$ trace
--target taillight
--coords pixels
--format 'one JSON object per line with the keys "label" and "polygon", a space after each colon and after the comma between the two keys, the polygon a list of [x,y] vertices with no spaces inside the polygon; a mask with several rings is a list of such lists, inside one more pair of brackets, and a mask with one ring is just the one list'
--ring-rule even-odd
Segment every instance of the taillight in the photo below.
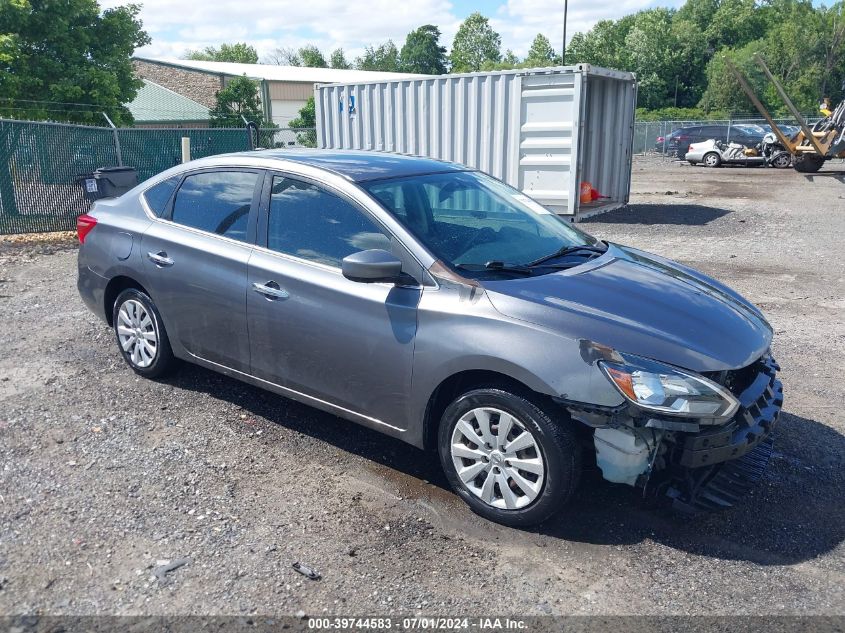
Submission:
{"label": "taillight", "polygon": [[83,214],[77,218],[77,231],[79,242],[84,243],[86,237],[97,224],[97,219],[91,215]]}

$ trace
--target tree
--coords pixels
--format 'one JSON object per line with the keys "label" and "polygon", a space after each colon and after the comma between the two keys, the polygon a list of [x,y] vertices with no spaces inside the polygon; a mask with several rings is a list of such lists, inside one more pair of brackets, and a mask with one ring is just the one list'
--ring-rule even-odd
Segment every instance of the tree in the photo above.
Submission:
{"label": "tree", "polygon": [[393,72],[399,71],[400,67],[399,51],[392,40],[387,40],[389,41],[375,48],[371,46],[366,47],[364,55],[356,59],[356,67],[361,70]]}
{"label": "tree", "polygon": [[405,43],[400,51],[399,64],[402,71],[413,73],[438,75],[447,73],[447,63],[446,48],[440,45],[439,40],[441,32],[435,25],[426,24],[412,31],[407,35]]}
{"label": "tree", "polygon": [[298,57],[300,58],[302,65],[308,67],[327,68],[328,64],[322,52],[315,45],[307,45],[300,48],[298,52]]}
{"label": "tree", "polygon": [[331,53],[330,60],[330,64],[331,68],[336,69],[350,69],[352,66],[347,60],[343,51],[342,48],[337,48]]}
{"label": "tree", "polygon": [[288,47],[281,47],[275,49],[266,55],[263,61],[269,64],[284,66],[302,66],[302,61],[298,53],[295,49]]}
{"label": "tree", "polygon": [[485,63],[498,63],[501,58],[501,36],[491,28],[488,19],[476,11],[468,17],[460,26],[454,39],[450,59],[453,72],[474,72],[482,69]]}
{"label": "tree", "polygon": [[507,69],[512,69],[516,67],[521,63],[518,57],[511,49],[507,49],[501,60],[500,64]]}
{"label": "tree", "polygon": [[46,2],[42,0],[0,0],[0,116],[101,123],[104,110],[116,124],[130,124],[133,118],[124,105],[132,101],[142,83],[134,76],[131,57],[135,49],[148,44],[150,40],[138,17],[140,6],[131,4],[101,11],[96,0],[64,0],[60,2]]}
{"label": "tree", "polygon": [[543,67],[552,66],[560,63],[560,57],[552,47],[547,37],[542,34],[538,34],[533,41],[525,61],[525,66],[530,67]]}
{"label": "tree", "polygon": [[298,131],[296,136],[299,144],[306,147],[316,147],[316,109],[313,95],[300,110],[297,118],[293,119],[289,122],[289,127]]}
{"label": "tree", "polygon": [[210,127],[244,127],[243,117],[261,127],[265,127],[266,122],[263,115],[263,111],[259,97],[259,83],[244,76],[232,78],[226,87],[216,93],[216,102],[210,113]]}
{"label": "tree", "polygon": [[245,43],[238,42],[234,44],[228,44],[224,43],[220,45],[219,49],[213,46],[209,46],[204,49],[196,51],[189,51],[184,58],[191,60],[244,63],[251,64],[258,64],[258,54],[255,48]]}

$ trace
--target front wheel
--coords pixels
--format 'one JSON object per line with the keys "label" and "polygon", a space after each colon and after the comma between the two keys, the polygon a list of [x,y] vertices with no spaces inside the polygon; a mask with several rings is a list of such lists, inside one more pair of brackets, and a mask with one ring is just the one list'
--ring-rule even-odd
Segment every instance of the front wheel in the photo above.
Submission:
{"label": "front wheel", "polygon": [[140,290],[131,288],[125,290],[118,295],[113,307],[113,325],[119,348],[124,359],[133,370],[140,375],[149,378],[158,378],[170,371],[176,363],[160,314],[149,296]]}
{"label": "front wheel", "polygon": [[796,155],[793,161],[793,166],[796,171],[802,173],[815,173],[821,168],[825,161],[825,158],[816,154],[803,153]]}
{"label": "front wheel", "polygon": [[789,168],[792,164],[792,157],[789,153],[785,152],[781,152],[773,157],[770,164],[774,167],[780,169]]}
{"label": "front wheel", "polygon": [[563,507],[576,488],[581,473],[581,450],[568,419],[554,418],[531,399],[498,388],[483,388],[471,391],[457,398],[444,412],[439,428],[438,445],[441,462],[448,480],[455,491],[476,513],[492,521],[514,527],[526,527],[541,523]]}

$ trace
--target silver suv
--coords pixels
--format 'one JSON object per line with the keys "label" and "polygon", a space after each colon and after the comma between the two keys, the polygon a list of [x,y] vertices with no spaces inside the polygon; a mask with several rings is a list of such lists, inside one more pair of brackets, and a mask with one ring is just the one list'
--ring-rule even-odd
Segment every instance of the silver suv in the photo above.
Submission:
{"label": "silver suv", "polygon": [[584,459],[594,459],[606,480],[635,486],[689,511],[730,506],[757,480],[771,450],[772,433],[782,402],[782,390],[769,349],[773,332],[759,310],[724,285],[686,267],[634,249],[598,241],[500,181],[456,164],[380,153],[283,150],[227,155],[194,161],[162,173],[116,199],[100,200],[79,221],[79,291],[86,305],[113,327],[120,352],[133,371],[148,378],[159,378],[183,359],[328,411],[423,448],[436,448],[449,482],[474,511],[494,521],[517,526],[536,524],[562,508],[575,489]]}

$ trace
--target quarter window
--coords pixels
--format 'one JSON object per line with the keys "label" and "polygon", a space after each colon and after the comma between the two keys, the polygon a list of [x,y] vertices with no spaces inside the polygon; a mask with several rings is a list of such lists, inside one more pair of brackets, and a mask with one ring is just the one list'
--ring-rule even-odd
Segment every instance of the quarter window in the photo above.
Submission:
{"label": "quarter window", "polygon": [[242,241],[246,241],[249,214],[258,177],[257,173],[238,171],[215,171],[195,174],[187,176],[178,191],[173,204],[172,221],[187,226]]}
{"label": "quarter window", "polygon": [[157,217],[162,217],[166,210],[167,204],[171,197],[179,182],[179,177],[175,176],[163,181],[145,191],[143,195],[149,207]]}
{"label": "quarter window", "polygon": [[313,184],[277,175],[273,179],[269,209],[268,230],[268,249],[339,268],[343,258],[355,252],[371,249],[390,249],[390,238],[357,208],[343,199]]}

